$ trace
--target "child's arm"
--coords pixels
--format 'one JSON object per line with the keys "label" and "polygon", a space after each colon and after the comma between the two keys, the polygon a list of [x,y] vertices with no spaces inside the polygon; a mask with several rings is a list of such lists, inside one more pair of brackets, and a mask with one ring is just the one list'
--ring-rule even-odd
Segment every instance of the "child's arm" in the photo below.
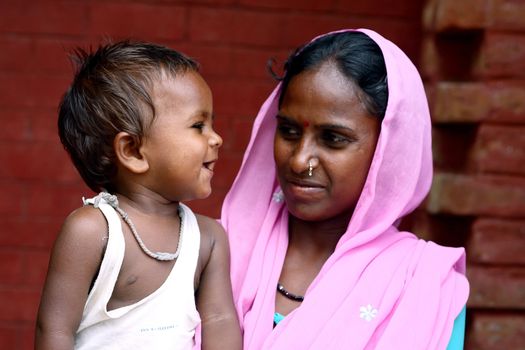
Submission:
{"label": "child's arm", "polygon": [[75,334],[80,323],[85,303],[89,292],[90,286],[98,270],[105,249],[107,232],[106,222],[99,210],[89,207],[84,207],[75,211],[66,219],[56,240],[52,251],[47,275],[41,299],[37,320],[35,340],[35,348],[40,350],[47,349],[59,350],[64,349],[73,349]]}
{"label": "child's arm", "polygon": [[199,223],[202,235],[201,244],[205,251],[208,245],[210,249],[209,259],[202,272],[197,295],[197,305],[202,321],[202,350],[219,349],[242,349],[241,333],[233,301],[230,277],[230,261],[228,240],[223,228],[214,220],[199,216]]}

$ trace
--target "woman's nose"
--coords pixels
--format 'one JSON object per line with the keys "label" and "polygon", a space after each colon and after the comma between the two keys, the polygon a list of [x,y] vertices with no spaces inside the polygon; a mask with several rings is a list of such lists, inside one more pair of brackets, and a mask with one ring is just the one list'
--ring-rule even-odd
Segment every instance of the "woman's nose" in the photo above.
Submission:
{"label": "woman's nose", "polygon": [[294,151],[290,160],[290,167],[293,172],[297,174],[308,172],[309,162],[311,159],[316,158],[315,153],[315,148],[313,144],[307,140],[303,140],[298,144]]}

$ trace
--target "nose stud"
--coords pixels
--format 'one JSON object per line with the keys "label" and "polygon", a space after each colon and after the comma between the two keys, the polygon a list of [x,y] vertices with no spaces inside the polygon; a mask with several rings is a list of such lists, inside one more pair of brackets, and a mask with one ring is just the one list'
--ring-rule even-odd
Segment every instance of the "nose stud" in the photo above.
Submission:
{"label": "nose stud", "polygon": [[308,162],[308,175],[310,178],[313,174],[313,163],[311,158]]}

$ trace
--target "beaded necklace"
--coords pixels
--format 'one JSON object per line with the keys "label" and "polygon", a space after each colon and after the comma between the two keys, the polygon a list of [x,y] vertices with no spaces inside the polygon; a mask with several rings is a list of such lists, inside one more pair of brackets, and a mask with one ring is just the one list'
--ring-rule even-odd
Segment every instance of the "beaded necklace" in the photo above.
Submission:
{"label": "beaded necklace", "polygon": [[284,286],[279,283],[277,285],[277,291],[284,296],[289,299],[297,302],[301,302],[304,300],[304,296],[302,296],[291,293],[284,288]]}

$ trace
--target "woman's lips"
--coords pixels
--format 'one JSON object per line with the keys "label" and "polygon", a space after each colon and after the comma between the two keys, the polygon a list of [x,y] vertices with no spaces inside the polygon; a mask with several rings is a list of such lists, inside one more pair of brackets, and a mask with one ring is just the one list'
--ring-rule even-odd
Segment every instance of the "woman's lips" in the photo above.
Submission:
{"label": "woman's lips", "polygon": [[288,187],[290,194],[298,199],[309,200],[317,199],[325,190],[324,186],[316,182],[307,180],[294,179],[287,181]]}

